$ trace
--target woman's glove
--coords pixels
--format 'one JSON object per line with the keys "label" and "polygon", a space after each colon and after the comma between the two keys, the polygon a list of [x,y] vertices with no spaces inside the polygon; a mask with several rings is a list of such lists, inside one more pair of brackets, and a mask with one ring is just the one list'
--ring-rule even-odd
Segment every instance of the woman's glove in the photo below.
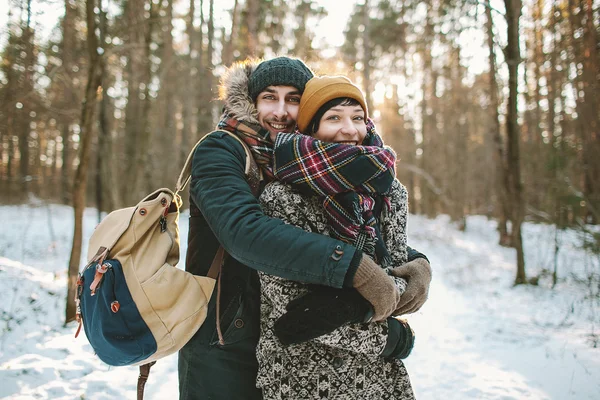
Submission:
{"label": "woman's glove", "polygon": [[394,310],[398,310],[401,299],[401,295],[392,278],[377,264],[368,256],[363,254],[362,258],[353,280],[353,287],[373,306],[374,312],[373,321],[380,321],[394,314]]}
{"label": "woman's glove", "polygon": [[351,323],[367,322],[372,317],[373,313],[370,303],[366,300],[354,289],[348,288],[342,289],[313,285],[309,292],[291,301],[286,307],[287,312],[278,319],[273,326],[275,334],[283,345],[302,343],[332,332],[341,326]]}
{"label": "woman's glove", "polygon": [[423,258],[416,258],[416,259],[398,267],[393,268],[391,271],[392,275],[405,279],[408,284],[405,292],[403,293],[398,305],[392,315],[397,316],[416,312],[420,309],[427,299],[428,295],[429,287],[432,277],[431,267],[428,261]]}

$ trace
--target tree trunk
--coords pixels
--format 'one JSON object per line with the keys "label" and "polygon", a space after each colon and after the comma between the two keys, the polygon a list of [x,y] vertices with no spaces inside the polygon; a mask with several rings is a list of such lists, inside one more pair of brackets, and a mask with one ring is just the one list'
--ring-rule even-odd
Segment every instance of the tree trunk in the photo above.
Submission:
{"label": "tree trunk", "polygon": [[[585,44],[581,32],[585,32],[584,24],[582,19],[583,9],[583,5],[581,1],[579,3],[575,0],[568,0],[568,5],[569,25],[570,31],[567,36],[571,46],[572,55],[569,67],[573,69],[575,73],[575,78],[571,80],[572,96],[575,101],[577,116],[573,124],[576,135],[582,149],[578,154],[579,161],[583,167],[579,179],[579,186],[584,197],[588,197],[592,190],[593,185],[590,179],[590,165],[589,152],[590,146],[593,150],[594,144],[589,142],[588,132],[595,116],[591,114],[587,101],[592,99],[588,96],[586,81]],[[599,110],[595,110],[596,115]]]}
{"label": "tree trunk", "polygon": [[21,36],[21,42],[24,49],[25,55],[23,62],[23,82],[22,82],[19,95],[24,98],[21,101],[22,106],[18,111],[16,121],[18,125],[20,161],[19,170],[20,186],[23,195],[31,191],[30,183],[33,179],[31,170],[30,133],[31,130],[30,125],[32,106],[32,96],[27,96],[34,91],[33,84],[33,75],[35,59],[34,52],[34,33],[31,27],[31,0],[27,0],[27,21]]}
{"label": "tree trunk", "polygon": [[[421,147],[422,151],[419,164],[422,170],[431,176],[435,177],[435,164],[442,163],[439,158],[444,157],[444,153],[437,153],[435,143],[438,138],[435,117],[433,112],[434,106],[435,90],[437,83],[437,75],[433,67],[433,61],[431,53],[435,35],[432,20],[433,9],[431,5],[428,5],[423,38],[421,53],[423,61],[422,93],[421,112],[422,123],[421,128],[422,138]],[[435,217],[439,211],[437,208],[438,195],[432,188],[421,176],[419,182],[421,210],[424,214],[431,217]]]}
{"label": "tree trunk", "polygon": [[[16,124],[16,113],[6,110],[2,110],[3,117],[5,117],[6,131],[6,135],[8,139],[8,163],[7,167],[8,187],[8,198],[11,203],[20,200],[15,198],[20,196],[20,185],[17,178],[19,174],[15,159],[18,145],[15,141],[19,134]],[[2,89],[0,101],[0,107],[12,108],[15,107],[19,79],[15,66],[17,59],[14,44],[12,52],[7,50],[3,56],[4,70],[6,82]],[[17,38],[13,30],[9,30],[8,36],[8,43],[13,45]]]}
{"label": "tree trunk", "polygon": [[[78,105],[78,100],[76,95],[73,91],[73,86],[71,83],[73,79],[74,54],[76,45],[76,38],[77,32],[75,26],[77,19],[77,11],[71,0],[64,0],[65,14],[63,19],[62,46],[61,52],[63,73],[69,84],[63,85],[63,91],[64,103],[70,102],[74,105]],[[64,204],[70,205],[72,200],[73,158],[70,138],[71,134],[70,130],[72,121],[71,117],[63,116],[60,119],[61,123],[62,149],[61,184],[62,200]]]}
{"label": "tree trunk", "polygon": [[[225,43],[223,47],[222,60],[224,65],[229,67],[232,63],[234,58],[234,43],[237,37],[238,26],[239,22],[238,20],[239,8],[239,1],[235,0],[233,8],[231,14],[231,32],[228,39]],[[223,33],[223,41],[225,37]]]}
{"label": "tree trunk", "polygon": [[[201,19],[202,26],[199,32],[202,32],[205,21],[207,24],[207,48],[201,54],[200,62],[199,69],[199,81],[197,95],[198,114],[197,115],[197,131],[200,136],[213,129],[212,102],[213,98],[212,93],[213,77],[213,61],[214,21],[214,0],[210,0],[209,5],[209,12],[207,23],[202,12]],[[201,33],[199,44],[202,48],[203,37]]]}
{"label": "tree trunk", "polygon": [[213,72],[214,70],[214,34],[215,28],[214,21],[215,23],[214,12],[214,0],[209,0],[209,17],[207,34],[208,34],[208,43],[206,58],[206,66],[205,70],[206,74],[207,89],[205,102],[207,110],[207,116],[206,120],[209,130],[214,124],[213,110],[214,102],[213,90],[215,86],[215,81]]}
{"label": "tree trunk", "polygon": [[182,140],[179,159],[185,160],[189,151],[191,150],[191,141],[195,138],[194,121],[194,114],[195,100],[197,97],[193,87],[188,83],[197,81],[197,76],[199,72],[197,68],[194,64],[197,56],[196,41],[195,42],[196,34],[195,29],[193,24],[195,16],[195,0],[190,0],[189,5],[189,19],[187,20],[186,33],[188,37],[189,45],[189,50],[186,58],[187,62],[187,66],[186,71],[187,75],[187,79],[182,79],[180,85],[181,90],[185,95],[182,100],[183,104],[182,115],[183,124],[182,133]]}
{"label": "tree trunk", "polygon": [[[12,164],[13,166],[15,149],[14,142],[12,135],[8,134],[8,146],[7,175],[9,187],[11,189],[14,183],[13,180],[14,174]],[[14,192],[11,190],[9,190],[9,194],[10,193]]]}
{"label": "tree trunk", "polygon": [[61,175],[62,200],[63,204],[70,205],[72,204],[72,184],[71,180],[72,160],[70,145],[70,128],[68,123],[64,122],[61,128],[62,145],[63,145],[61,157],[62,158]]}
{"label": "tree trunk", "polygon": [[294,54],[299,57],[303,58],[307,56],[310,48],[310,38],[307,31],[308,22],[308,18],[311,8],[311,2],[306,0],[301,0],[300,3],[296,9],[295,16],[298,22],[298,28],[294,32],[295,43],[294,50]]}
{"label": "tree trunk", "polygon": [[210,76],[212,76],[212,69],[214,66],[213,62],[214,50],[214,0],[209,0],[209,17],[207,33],[207,46],[206,63],[207,71],[210,72]]}
{"label": "tree trunk", "polygon": [[521,13],[521,0],[505,0],[507,27],[507,46],[505,50],[505,56],[509,73],[509,94],[506,119],[507,131],[507,151],[509,183],[507,190],[510,195],[511,218],[512,226],[511,233],[513,246],[517,253],[517,268],[515,280],[515,284],[526,284],[526,278],[524,256],[522,242],[521,226],[524,218],[524,203],[521,179],[519,145],[520,147],[520,129],[518,121],[518,68],[521,61],[519,41],[519,21]]}
{"label": "tree trunk", "polygon": [[75,302],[76,284],[81,257],[83,226],[83,217],[86,201],[86,190],[91,143],[93,139],[97,99],[101,92],[101,82],[104,66],[103,55],[98,53],[98,40],[96,35],[95,6],[95,0],[86,0],[87,39],[89,63],[88,80],[85,95],[85,99],[82,105],[79,157],[79,164],[76,171],[73,190],[74,226],[73,242],[70,256],[68,274],[68,285],[65,322],[70,322],[75,318],[76,308]]}
{"label": "tree trunk", "polygon": [[600,64],[598,58],[598,48],[600,44],[598,37],[598,31],[594,21],[593,0],[580,0],[580,13],[584,13],[583,36],[583,67],[582,74],[585,114],[577,116],[585,122],[585,140],[583,148],[585,164],[585,180],[584,193],[587,201],[593,204],[586,204],[586,223],[598,223],[600,218],[595,210],[600,210],[600,162],[598,158],[600,151],[600,86],[599,82],[600,72]]}
{"label": "tree trunk", "polygon": [[198,61],[196,65],[198,69],[197,80],[197,88],[195,88],[197,109],[196,118],[196,128],[197,136],[205,134],[211,126],[209,119],[209,108],[207,104],[210,99],[210,86],[207,80],[207,67],[205,55],[207,51],[204,47],[204,28],[206,23],[203,8],[203,0],[200,0],[200,25],[198,33]]}
{"label": "tree trunk", "polygon": [[149,28],[145,15],[144,0],[127,0],[125,7],[125,16],[127,23],[127,38],[125,43],[128,47],[128,52],[126,72],[127,80],[127,102],[125,110],[125,179],[121,179],[121,191],[125,196],[124,203],[129,205],[138,202],[142,185],[143,176],[140,165],[143,150],[141,147],[146,145],[144,113],[145,102],[150,100],[145,97],[145,90],[149,82],[145,73],[150,62],[146,49],[145,39],[146,33]]}
{"label": "tree trunk", "polygon": [[542,128],[541,130],[542,114],[541,106],[542,96],[542,88],[540,83],[542,76],[541,67],[544,63],[543,38],[542,16],[543,12],[543,0],[537,0],[535,5],[534,18],[534,51],[534,68],[535,84],[534,89],[535,109],[535,121],[536,123],[534,127],[535,138],[534,142],[539,146],[541,140]]}
{"label": "tree trunk", "polygon": [[489,64],[490,104],[492,115],[492,125],[490,131],[495,148],[493,153],[495,168],[495,190],[499,207],[498,213],[499,217],[498,225],[499,237],[499,244],[503,246],[509,246],[511,241],[508,232],[507,225],[509,213],[506,188],[508,187],[507,176],[507,165],[505,155],[505,151],[501,131],[499,110],[500,102],[498,92],[496,62],[494,43],[493,24],[491,9],[489,2],[485,8],[487,36],[487,41],[489,54],[488,58]]}
{"label": "tree trunk", "polygon": [[[150,92],[150,86],[152,79],[152,52],[151,47],[153,39],[153,34],[158,22],[159,27],[161,22],[160,18],[163,2],[154,3],[152,0],[149,4],[149,16],[146,21],[147,26],[144,39],[144,55],[146,62],[144,65],[143,76],[144,86],[142,95],[143,99],[140,121],[139,120],[141,139],[137,145],[136,154],[136,175],[141,178],[138,184],[136,197],[132,200],[132,204],[136,203],[150,191],[155,189],[152,183],[153,181],[154,171],[158,170],[161,166],[155,163],[158,161],[152,145],[155,139],[150,123],[152,104]],[[163,84],[159,78],[158,84]]]}
{"label": "tree trunk", "polygon": [[[97,158],[97,169],[96,167],[97,179],[96,191],[97,197],[97,206],[100,220],[101,213],[104,211],[109,212],[117,208],[121,205],[119,201],[118,193],[119,191],[116,179],[118,175],[115,163],[108,160],[113,153],[111,121],[112,119],[113,105],[109,96],[105,95],[100,102],[99,117],[99,132]],[[107,28],[106,11],[100,9],[100,42],[103,46],[105,42]],[[104,87],[109,87],[112,81],[106,68],[103,71],[102,82]]]}
{"label": "tree trunk", "polygon": [[[162,113],[161,118],[161,124],[155,124],[160,126],[159,133],[155,139],[154,149],[158,150],[158,154],[176,154],[175,144],[177,136],[177,130],[175,120],[176,109],[175,108],[175,95],[176,85],[174,84],[177,80],[176,71],[176,63],[173,45],[173,0],[166,0],[166,18],[162,29],[163,37],[163,49],[159,75],[161,84],[159,99],[161,106],[159,112]],[[160,178],[161,185],[172,186],[174,181],[171,168],[158,168],[161,173],[153,172],[148,168],[150,174],[149,179],[153,177]],[[182,165],[178,161],[174,165]]]}
{"label": "tree trunk", "polygon": [[363,88],[365,92],[365,96],[367,107],[370,111],[374,110],[372,98],[371,71],[370,62],[372,55],[370,36],[370,9],[369,0],[364,0],[363,13],[363,23],[364,29],[362,37],[363,39],[363,68],[362,73]]}
{"label": "tree trunk", "polygon": [[251,57],[258,57],[258,19],[259,7],[258,0],[247,0],[247,24],[248,30],[247,34],[248,56]]}

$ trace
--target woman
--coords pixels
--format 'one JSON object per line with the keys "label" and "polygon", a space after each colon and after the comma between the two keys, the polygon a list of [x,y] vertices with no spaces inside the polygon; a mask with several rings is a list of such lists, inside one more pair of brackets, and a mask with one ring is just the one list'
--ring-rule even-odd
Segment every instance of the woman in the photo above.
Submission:
{"label": "woman", "polygon": [[[332,236],[355,245],[387,269],[409,261],[406,241],[407,191],[395,178],[395,155],[392,150],[383,146],[372,125],[367,126],[367,109],[362,92],[345,77],[318,77],[308,82],[301,100],[298,121],[299,130],[312,136],[281,134],[276,137],[273,170],[278,181],[270,183],[259,198],[265,213],[306,230]],[[414,399],[409,377],[401,360],[412,348],[412,333],[406,323],[393,318],[378,322],[347,324],[329,333],[304,342],[293,337],[293,329],[278,329],[287,314],[304,315],[303,321],[309,325],[311,314],[329,308],[328,317],[315,320],[326,333],[332,326],[322,325],[324,319],[331,320],[334,328],[344,322],[359,322],[368,319],[367,311],[359,307],[343,307],[353,301],[350,294],[343,290],[326,302],[308,301],[309,306],[295,307],[304,298],[330,292],[334,289],[310,291],[307,285],[259,272],[261,283],[261,336],[257,350],[259,369],[257,384],[262,390],[264,399],[348,399]],[[406,280],[395,278],[396,285],[402,292],[406,286]],[[343,315],[336,321],[338,309]]]}

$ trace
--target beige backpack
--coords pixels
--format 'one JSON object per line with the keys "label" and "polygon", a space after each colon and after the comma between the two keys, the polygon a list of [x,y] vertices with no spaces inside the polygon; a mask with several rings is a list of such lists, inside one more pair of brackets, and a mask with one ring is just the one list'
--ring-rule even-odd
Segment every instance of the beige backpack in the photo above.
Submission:
{"label": "beige backpack", "polygon": [[[213,292],[225,255],[222,246],[218,249],[207,276],[197,276],[176,267],[180,256],[179,229],[179,213],[182,203],[179,194],[189,182],[193,154],[201,139],[190,153],[181,172],[174,192],[166,188],[159,189],[150,194],[135,206],[114,211],[107,215],[96,228],[89,241],[88,262],[79,275],[76,300],[77,305],[78,335],[82,322],[87,337],[94,350],[101,360],[112,366],[140,365],[140,377],[138,381],[138,398],[142,398],[144,386],[151,367],[156,360],[180,350],[200,328],[207,315],[207,306]],[[260,180],[260,173],[247,145],[234,134],[226,132],[243,144],[246,154],[245,174],[255,194]],[[221,339],[220,325],[216,324]]]}

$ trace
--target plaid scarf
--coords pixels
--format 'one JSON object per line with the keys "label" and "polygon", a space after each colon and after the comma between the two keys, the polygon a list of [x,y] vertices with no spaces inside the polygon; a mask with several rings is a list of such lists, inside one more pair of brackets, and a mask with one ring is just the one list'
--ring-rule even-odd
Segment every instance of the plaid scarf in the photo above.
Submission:
{"label": "plaid scarf", "polygon": [[221,118],[217,126],[218,129],[228,131],[236,135],[246,143],[253,153],[255,161],[258,164],[267,180],[270,181],[274,179],[272,170],[273,148],[273,144],[271,140],[269,131],[263,128],[259,125],[239,121],[225,112]]}
{"label": "plaid scarf", "polygon": [[376,196],[382,195],[389,209],[389,199],[385,196],[389,191],[395,176],[396,155],[392,149],[384,146],[380,136],[376,133],[373,122],[369,120],[367,124],[367,135],[361,146],[322,142],[309,136],[290,133],[279,133],[276,138],[273,161],[273,172],[276,179],[290,184],[306,194],[320,196],[334,236],[372,255],[375,253],[375,244],[377,240],[375,216],[373,212]]}

